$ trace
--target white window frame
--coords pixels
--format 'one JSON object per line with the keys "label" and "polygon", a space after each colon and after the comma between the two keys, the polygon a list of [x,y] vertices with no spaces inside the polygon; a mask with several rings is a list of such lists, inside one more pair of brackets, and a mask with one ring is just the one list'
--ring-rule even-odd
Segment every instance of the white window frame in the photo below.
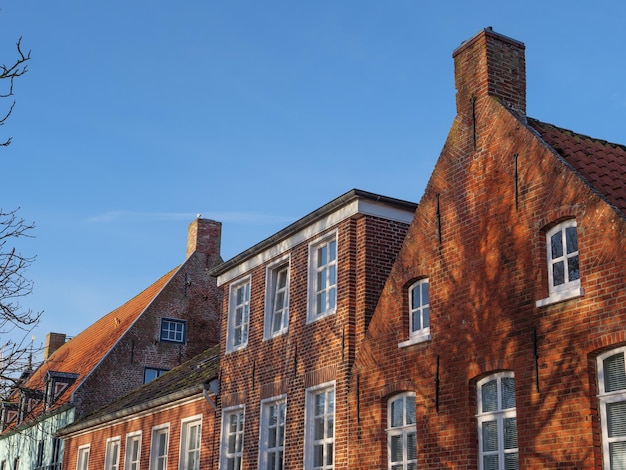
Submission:
{"label": "white window frame", "polygon": [[[484,470],[483,458],[487,453],[498,456],[499,468],[505,469],[505,454],[511,454],[516,453],[519,457],[519,447],[508,449],[504,449],[504,419],[515,418],[517,422],[516,406],[503,409],[502,400],[502,378],[509,378],[515,379],[514,373],[509,371],[492,374],[478,381],[476,388],[477,398],[477,406],[478,412],[476,416],[477,420],[478,434],[478,447],[479,469]],[[482,393],[482,386],[493,380],[497,380],[497,409],[493,411],[483,411]],[[497,430],[497,450],[485,452],[483,445],[483,426],[485,422],[496,422]],[[515,386],[514,388],[514,398],[515,396]]]}
{"label": "white window frame", "polygon": [[[279,470],[284,468],[284,461],[286,421],[286,415],[287,411],[286,404],[286,395],[282,395],[276,397],[268,398],[261,401],[261,415],[259,437],[259,468],[269,470]],[[270,415],[272,407],[278,407],[279,415],[276,424],[270,424]],[[279,459],[275,459],[273,467],[269,467],[269,458],[272,453],[274,455],[279,454]],[[274,445],[270,445],[270,433],[277,435],[273,440]]]}
{"label": "white window frame", "polygon": [[88,470],[89,464],[90,448],[90,444],[86,444],[88,445],[83,445],[78,447],[77,452],[77,467],[76,465],[77,470]]}
{"label": "white window frame", "polygon": [[[304,470],[333,470],[335,459],[336,411],[336,391],[335,380],[306,389],[305,400],[305,433],[304,440],[305,444],[304,459]],[[315,406],[315,397],[332,391],[333,397],[332,413],[328,413],[327,400],[325,400],[325,406],[322,414],[316,413]],[[323,446],[323,460],[326,460],[320,465],[314,466],[314,456],[315,446]],[[315,425],[321,418],[324,425],[324,436],[321,438],[316,438],[315,431]],[[328,445],[332,445],[331,464],[326,463],[328,456]],[[332,420],[332,430],[329,434],[329,420]]]}
{"label": "white window frame", "polygon": [[[309,244],[309,255],[308,264],[309,268],[308,277],[308,308],[307,323],[309,323],[336,313],[337,303],[338,265],[338,239],[337,232],[335,231]],[[318,250],[325,248],[328,255],[326,260],[320,260],[320,251]],[[323,306],[319,298],[321,296],[323,299]],[[334,250],[334,258],[330,255]],[[322,276],[321,283],[319,277]]]}
{"label": "white window frame", "polygon": [[[201,435],[202,433],[202,415],[195,415],[181,420],[181,438],[180,447],[179,470],[199,470],[200,466]],[[196,442],[191,442],[191,437],[193,434],[191,431],[192,428],[196,428]]]}
{"label": "white window frame", "polygon": [[[266,280],[265,313],[264,339],[269,339],[286,333],[288,326],[289,311],[290,257],[286,257],[270,265],[266,268]],[[279,276],[285,271],[285,286],[279,287],[277,283]],[[277,297],[282,294],[283,298],[282,306],[277,307]],[[276,321],[276,316],[280,316],[280,322]]]}
{"label": "white window frame", "polygon": [[626,443],[626,436],[609,437],[608,429],[607,422],[608,424],[607,406],[615,403],[626,402],[626,386],[622,389],[607,391],[605,385],[605,380],[604,360],[608,358],[622,353],[626,364],[626,347],[619,347],[608,351],[598,356],[597,361],[597,367],[598,397],[600,410],[600,420],[602,447],[603,463],[603,468],[607,469],[611,469],[611,445],[615,443]]}
{"label": "white window frame", "polygon": [[[152,427],[151,436],[149,470],[167,470],[167,464],[169,445],[170,426],[169,423]],[[165,439],[164,448],[159,448],[160,440],[158,439],[161,435],[165,435]],[[159,462],[163,462],[162,466]]]}
{"label": "white window frame", "polygon": [[[431,340],[430,327],[430,305],[429,301],[430,297],[429,280],[427,277],[416,281],[409,286],[407,294],[408,295],[409,339],[398,344],[400,348],[408,346],[422,342]],[[420,303],[416,306],[414,306],[413,298],[415,289],[419,289],[420,297]],[[420,328],[414,328],[414,316],[419,314],[420,324]],[[427,302],[423,302],[423,291],[425,285],[427,292]],[[424,327],[425,320],[427,318],[428,326]]]}
{"label": "white window frame", "polygon": [[[251,280],[251,275],[231,284],[229,290],[229,303],[227,333],[227,348],[226,352],[230,352],[245,348],[248,342],[250,320]],[[243,293],[244,297],[240,303],[236,303],[237,290],[241,288],[245,289]],[[235,322],[237,314],[241,308],[241,321],[238,323]],[[236,332],[241,329],[241,339],[236,343],[237,337]]]}
{"label": "white window frame", "polygon": [[[124,468],[126,470],[140,470],[141,455],[142,431],[137,431],[135,432],[129,433],[126,435]],[[137,451],[136,458],[133,458],[132,452],[133,448],[133,443],[137,442]]]}
{"label": "white window frame", "polygon": [[105,470],[119,470],[120,460],[121,438],[122,437],[118,436],[113,437],[106,440],[105,462],[104,467]]}
{"label": "white window frame", "polygon": [[[220,442],[220,469],[228,469],[228,460],[234,459],[233,470],[241,470],[242,466],[244,443],[245,421],[245,405],[236,405],[236,406],[225,408],[222,413],[222,422]],[[241,421],[237,425],[237,429],[232,433],[229,427],[229,418],[233,415],[239,416]],[[230,435],[234,435],[235,451],[230,451],[228,447]],[[239,424],[241,427],[239,430]]]}
{"label": "white window frame", "polygon": [[187,322],[184,320],[173,318],[161,318],[160,333],[160,341],[164,342],[184,344],[186,341],[186,336]]}
{"label": "white window frame", "polygon": [[[397,468],[398,465],[402,465],[402,470],[407,470],[411,464],[413,468],[417,468],[417,448],[416,425],[416,421],[409,422],[406,410],[407,398],[412,398],[414,407],[413,412],[413,419],[416,419],[415,399],[416,395],[414,392],[405,392],[392,396],[387,403],[387,451],[388,469]],[[392,404],[399,400],[403,400],[403,423],[398,426],[393,426]],[[402,439],[402,450],[403,452],[402,461],[392,461],[392,438],[400,435]],[[410,460],[408,453],[408,439],[411,434],[415,435],[416,442],[415,458]]]}
{"label": "white window frame", "polygon": [[[546,257],[548,276],[548,298],[536,301],[536,306],[539,307],[564,301],[584,295],[580,280],[580,269],[578,244],[578,232],[576,219],[569,219],[557,224],[546,232]],[[561,240],[563,249],[563,253],[561,257],[552,258],[552,237],[561,231]],[[568,228],[576,228],[577,249],[569,254],[568,252],[566,232]],[[577,258],[579,265],[579,276],[577,279],[569,280],[568,260]],[[564,283],[557,285],[554,284],[554,266],[559,263],[564,263]]]}

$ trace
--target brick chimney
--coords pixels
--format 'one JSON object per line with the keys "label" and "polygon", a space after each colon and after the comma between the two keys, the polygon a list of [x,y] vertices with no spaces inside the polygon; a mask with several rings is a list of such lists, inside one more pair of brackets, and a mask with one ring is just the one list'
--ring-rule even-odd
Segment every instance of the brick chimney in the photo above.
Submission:
{"label": "brick chimney", "polygon": [[525,44],[497,33],[488,27],[478,33],[470,39],[462,43],[453,53],[455,68],[455,77],[457,113],[471,118],[477,105],[484,99],[490,96],[497,98],[506,106],[522,118],[526,115],[526,82],[525,59]]}
{"label": "brick chimney", "polygon": [[219,257],[221,240],[221,223],[211,220],[199,217],[189,224],[186,256],[187,258],[196,251],[214,257]]}
{"label": "brick chimney", "polygon": [[65,344],[66,340],[66,334],[49,332],[46,336],[46,339],[44,347],[44,360],[46,360],[60,347]]}

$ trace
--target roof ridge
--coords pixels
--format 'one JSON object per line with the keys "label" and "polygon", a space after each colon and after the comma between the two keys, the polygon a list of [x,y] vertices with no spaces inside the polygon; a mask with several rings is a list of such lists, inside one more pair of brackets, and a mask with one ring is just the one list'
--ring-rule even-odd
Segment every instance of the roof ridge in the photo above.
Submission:
{"label": "roof ridge", "polygon": [[613,142],[603,139],[597,138],[584,134],[543,121],[531,117],[527,117],[527,121],[533,121],[539,125],[552,127],[562,133],[568,133],[573,137],[577,137],[599,143],[605,145],[609,145],[613,147],[617,147],[622,149],[626,151],[626,145]]}

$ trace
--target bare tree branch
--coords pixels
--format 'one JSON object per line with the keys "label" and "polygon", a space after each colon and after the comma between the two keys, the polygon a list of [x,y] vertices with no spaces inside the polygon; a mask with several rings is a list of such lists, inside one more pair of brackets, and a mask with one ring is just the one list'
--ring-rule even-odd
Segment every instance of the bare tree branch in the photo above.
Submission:
{"label": "bare tree branch", "polygon": [[[31,51],[25,52],[23,51],[21,42],[22,38],[20,37],[16,44],[16,47],[18,56],[13,63],[0,65],[0,80],[3,80],[2,85],[4,92],[0,92],[0,98],[9,98],[13,96],[14,83],[15,79],[25,74],[28,70],[28,62],[31,57]],[[15,105],[15,101],[14,99],[9,108],[0,119],[0,126],[3,126],[12,113]],[[12,140],[9,136],[4,142],[0,142],[0,146],[8,146]]]}
{"label": "bare tree branch", "polygon": [[33,329],[39,322],[42,312],[36,313],[31,310],[21,306],[20,300],[32,292],[33,282],[25,276],[27,270],[36,257],[23,256],[14,245],[20,238],[32,238],[33,223],[26,223],[24,219],[17,215],[17,210],[5,211],[0,208],[0,397],[6,397],[12,388],[19,384],[22,373],[31,364],[33,349],[32,340],[30,336]]}

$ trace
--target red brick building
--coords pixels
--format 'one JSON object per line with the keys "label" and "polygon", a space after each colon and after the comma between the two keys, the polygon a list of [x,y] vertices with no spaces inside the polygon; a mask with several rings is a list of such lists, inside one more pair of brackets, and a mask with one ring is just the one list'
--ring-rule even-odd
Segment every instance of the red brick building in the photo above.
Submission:
{"label": "red brick building", "polygon": [[415,204],[353,189],[211,271],[224,291],[221,335],[220,384],[215,434],[216,460],[212,468],[229,469],[268,469],[322,468],[349,469],[348,452],[351,427],[347,400],[352,367],[357,347],[362,342],[381,290],[415,211]]}
{"label": "red brick building", "polygon": [[187,362],[73,424],[62,429],[57,435],[64,440],[65,454],[63,469],[101,468],[112,470],[123,468],[130,470],[175,468],[184,469],[201,469],[212,468],[214,435],[215,400],[219,363],[219,346],[215,345]]}
{"label": "red brick building", "polygon": [[28,371],[8,402],[1,403],[0,468],[16,467],[19,463],[25,468],[59,468],[63,454],[62,442],[53,435],[57,430],[81,418],[124,395],[197,355],[208,347],[219,343],[219,317],[221,305],[221,291],[207,272],[220,262],[221,223],[197,218],[189,226],[185,261],[121,306],[104,316],[74,337],[66,341],[65,335],[50,334],[43,363],[33,371]]}
{"label": "red brick building", "polygon": [[626,372],[623,360],[626,349],[626,148],[543,123],[526,116],[525,45],[487,29],[477,34],[454,51],[457,115],[362,342],[355,342],[356,358],[348,389],[350,405],[348,440],[349,468],[430,469],[626,469]]}

